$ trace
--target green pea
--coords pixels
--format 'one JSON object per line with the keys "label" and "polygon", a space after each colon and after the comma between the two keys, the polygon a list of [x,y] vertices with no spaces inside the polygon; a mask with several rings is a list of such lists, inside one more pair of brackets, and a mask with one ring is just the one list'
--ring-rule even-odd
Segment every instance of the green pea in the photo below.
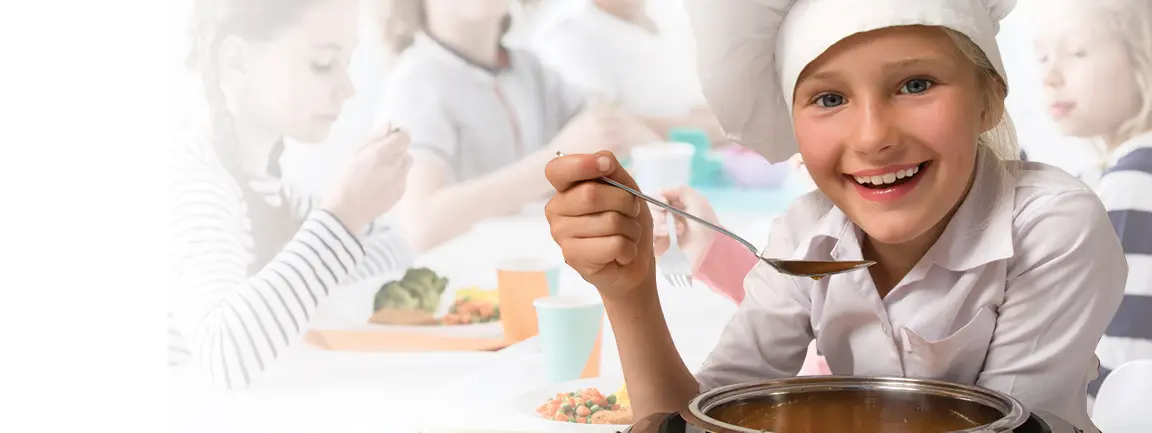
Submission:
{"label": "green pea", "polygon": [[617,400],[617,398],[614,394],[607,397],[607,402],[611,405],[612,405],[616,404]]}
{"label": "green pea", "polygon": [[592,413],[596,413],[604,409],[603,407],[596,405],[594,405],[590,408],[591,412]]}

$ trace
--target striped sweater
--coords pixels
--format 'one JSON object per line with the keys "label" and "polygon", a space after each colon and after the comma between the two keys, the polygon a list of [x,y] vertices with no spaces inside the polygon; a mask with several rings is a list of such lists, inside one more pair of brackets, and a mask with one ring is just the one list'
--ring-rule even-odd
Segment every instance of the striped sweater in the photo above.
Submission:
{"label": "striped sweater", "polygon": [[1089,392],[1094,398],[1105,376],[1127,361],[1152,358],[1152,133],[1134,139],[1114,150],[1109,164],[1096,186],[1125,252],[1129,270],[1124,299],[1098,346],[1097,352],[1100,362],[1100,377],[1090,384]]}
{"label": "striped sweater", "polygon": [[[349,232],[332,214],[317,208],[315,199],[294,192],[275,178],[246,179],[247,186],[271,206],[291,206],[284,211],[299,217],[281,239],[259,252],[253,241],[253,220],[239,180],[223,167],[206,134],[190,134],[173,141],[169,191],[171,273],[169,315],[169,365],[195,362],[217,383],[229,389],[247,388],[290,345],[301,339],[317,306],[340,285],[361,278],[401,269],[409,265],[413,253],[396,232],[376,223],[359,236]],[[266,257],[262,267],[257,261],[260,256]]]}

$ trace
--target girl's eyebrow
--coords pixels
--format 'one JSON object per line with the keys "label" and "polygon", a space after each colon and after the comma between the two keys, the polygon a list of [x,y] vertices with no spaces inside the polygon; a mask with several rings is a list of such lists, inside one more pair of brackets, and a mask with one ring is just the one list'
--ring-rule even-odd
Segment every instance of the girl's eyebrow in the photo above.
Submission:
{"label": "girl's eyebrow", "polygon": [[[889,73],[910,67],[923,66],[948,66],[954,62],[946,58],[932,55],[927,56],[907,58],[886,62],[879,67],[886,73]],[[805,80],[828,80],[838,78],[841,72],[835,69],[829,70],[819,70],[805,77]]]}

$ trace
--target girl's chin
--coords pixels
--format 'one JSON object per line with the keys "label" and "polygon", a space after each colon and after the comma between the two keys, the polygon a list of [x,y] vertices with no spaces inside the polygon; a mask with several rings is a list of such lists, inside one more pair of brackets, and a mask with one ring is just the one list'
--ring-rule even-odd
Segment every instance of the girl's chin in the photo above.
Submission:
{"label": "girl's chin", "polygon": [[288,135],[292,140],[303,143],[315,144],[320,143],[327,139],[330,134],[331,128],[331,124],[325,125],[318,125],[315,127],[300,131],[295,131]]}
{"label": "girl's chin", "polygon": [[932,226],[915,222],[920,218],[908,218],[898,214],[906,212],[887,212],[883,214],[872,214],[857,223],[871,241],[888,245],[897,245],[909,243],[923,236]]}

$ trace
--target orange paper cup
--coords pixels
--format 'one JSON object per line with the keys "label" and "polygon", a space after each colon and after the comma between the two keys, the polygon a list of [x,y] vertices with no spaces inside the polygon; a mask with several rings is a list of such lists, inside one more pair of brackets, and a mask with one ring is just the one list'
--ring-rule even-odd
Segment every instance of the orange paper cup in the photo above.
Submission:
{"label": "orange paper cup", "polygon": [[512,342],[519,342],[539,334],[536,310],[532,303],[537,299],[558,293],[558,285],[559,267],[549,262],[537,259],[509,259],[498,263],[498,301],[505,339]]}

